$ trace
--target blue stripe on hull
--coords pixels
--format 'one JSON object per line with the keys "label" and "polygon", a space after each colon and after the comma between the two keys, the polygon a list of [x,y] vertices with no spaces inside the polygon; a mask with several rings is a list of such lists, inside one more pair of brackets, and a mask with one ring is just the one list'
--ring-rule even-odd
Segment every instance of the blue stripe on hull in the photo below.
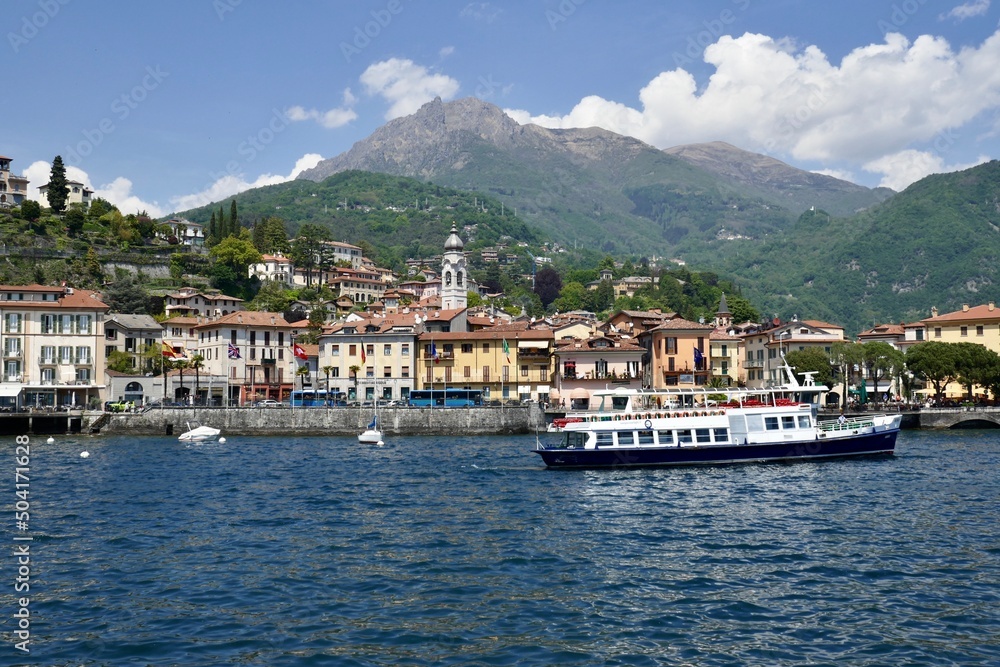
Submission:
{"label": "blue stripe on hull", "polygon": [[790,461],[823,458],[886,454],[893,453],[898,430],[864,435],[855,438],[755,445],[733,445],[694,447],[608,449],[534,449],[541,457],[548,467],[628,467],[676,465],[722,464],[770,461]]}

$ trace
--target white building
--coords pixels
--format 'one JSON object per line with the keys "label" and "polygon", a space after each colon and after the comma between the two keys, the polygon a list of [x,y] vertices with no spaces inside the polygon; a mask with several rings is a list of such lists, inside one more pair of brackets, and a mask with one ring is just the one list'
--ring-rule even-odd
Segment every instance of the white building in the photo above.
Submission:
{"label": "white building", "polygon": [[10,168],[11,158],[0,155],[0,208],[9,208],[13,206],[19,206],[27,196],[29,182],[27,178],[11,173]]}

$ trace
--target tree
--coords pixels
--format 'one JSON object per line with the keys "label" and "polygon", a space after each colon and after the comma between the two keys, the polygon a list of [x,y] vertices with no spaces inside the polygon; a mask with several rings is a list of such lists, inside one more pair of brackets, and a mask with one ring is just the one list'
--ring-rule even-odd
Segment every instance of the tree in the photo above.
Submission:
{"label": "tree", "polygon": [[913,346],[906,352],[905,359],[907,368],[916,375],[932,383],[936,397],[940,400],[944,395],[946,385],[957,376],[957,367],[956,363],[957,351],[952,344],[935,341],[927,341]]}
{"label": "tree", "polygon": [[65,167],[61,156],[57,155],[53,161],[50,172],[50,177],[46,193],[50,208],[53,214],[59,215],[65,210],[69,194],[69,190]]}
{"label": "tree", "polygon": [[124,272],[105,288],[102,294],[102,301],[109,306],[112,313],[136,314],[146,314],[148,295],[143,285],[130,273]]}
{"label": "tree", "polygon": [[331,398],[330,391],[330,376],[335,367],[327,365],[327,366],[322,367],[322,371],[323,371],[326,377],[326,405],[329,406]]}
{"label": "tree", "polygon": [[727,305],[733,318],[733,322],[737,324],[747,322],[760,322],[760,314],[751,304],[748,300],[737,295],[727,296]]}
{"label": "tree", "polygon": [[559,295],[562,285],[562,281],[558,272],[554,269],[550,267],[546,267],[536,273],[534,291],[539,297],[543,306],[547,308]]}
{"label": "tree", "polygon": [[303,268],[306,272],[306,286],[312,286],[312,270],[316,268],[320,249],[320,241],[325,238],[325,231],[317,225],[309,223],[302,226],[298,237],[292,242],[291,257],[296,266]]}
{"label": "tree", "polygon": [[800,377],[800,383],[804,378],[804,372],[815,372],[814,378],[817,384],[831,386],[834,380],[832,371],[830,358],[824,350],[816,347],[810,347],[803,350],[791,351],[786,356],[786,363],[794,369],[795,374]]}
{"label": "tree", "polygon": [[135,374],[136,370],[133,366],[133,362],[132,355],[124,351],[115,349],[110,352],[107,357],[107,369],[121,373],[130,374]]}
{"label": "tree", "polygon": [[40,218],[42,210],[40,205],[38,202],[31,200],[25,200],[20,204],[21,216],[22,218],[30,222],[35,222]]}
{"label": "tree", "polygon": [[300,389],[304,390],[304,382],[306,378],[310,375],[310,371],[307,364],[303,364],[298,366],[296,370],[296,374],[300,379]]}
{"label": "tree", "polygon": [[847,408],[848,386],[851,382],[855,367],[863,364],[863,351],[861,345],[850,341],[839,341],[832,344],[830,357],[831,361],[836,367],[842,381],[841,408]]}
{"label": "tree", "polygon": [[78,236],[82,231],[86,222],[86,215],[81,205],[77,204],[72,204],[64,216],[63,221],[70,236]]}
{"label": "tree", "polygon": [[991,380],[991,370],[997,366],[1000,355],[980,344],[965,342],[952,344],[956,346],[956,368],[957,380],[965,387],[967,400],[974,400],[974,386],[986,387]]}
{"label": "tree", "polygon": [[880,380],[891,376],[894,370],[903,367],[904,359],[903,354],[888,343],[883,341],[873,341],[862,344],[864,364],[868,371],[868,375],[872,379],[874,392],[877,398],[879,392],[878,387]]}
{"label": "tree", "polygon": [[189,363],[189,367],[194,369],[196,380],[195,403],[197,404],[200,399],[200,370],[204,365],[204,357],[199,354],[195,354],[191,359]]}
{"label": "tree", "polygon": [[354,400],[358,400],[358,374],[361,367],[358,365],[351,365],[349,368],[350,375],[354,382]]}
{"label": "tree", "polygon": [[231,203],[230,212],[230,220],[229,224],[230,234],[234,235],[239,233],[240,225],[237,209],[237,204],[234,198]]}
{"label": "tree", "polygon": [[239,237],[231,236],[224,239],[208,252],[217,262],[233,269],[237,276],[246,276],[248,268],[251,264],[259,263],[261,259],[261,254],[254,246],[249,237],[249,230],[243,230]]}
{"label": "tree", "polygon": [[567,282],[563,286],[557,299],[552,302],[552,306],[560,312],[567,312],[586,308],[591,297],[588,291],[584,285],[578,282]]}
{"label": "tree", "polygon": [[611,281],[607,280],[602,280],[599,284],[594,299],[594,309],[598,312],[605,311],[613,305],[614,301],[614,290]]}

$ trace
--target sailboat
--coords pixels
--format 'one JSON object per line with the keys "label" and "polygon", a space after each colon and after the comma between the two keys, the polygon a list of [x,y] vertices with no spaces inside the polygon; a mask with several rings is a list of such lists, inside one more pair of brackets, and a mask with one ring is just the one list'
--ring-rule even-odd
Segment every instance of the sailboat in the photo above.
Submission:
{"label": "sailboat", "polygon": [[[365,431],[361,433],[358,437],[360,443],[368,443],[380,445],[384,444],[382,432],[379,425],[378,410],[378,398],[373,395],[374,401],[374,408],[375,412],[371,421],[368,425]],[[362,364],[365,360],[364,351],[362,347]]]}
{"label": "sailboat", "polygon": [[359,443],[384,444],[383,435],[378,423],[377,402],[376,403],[376,411],[371,422],[368,425],[365,431],[358,436]]}

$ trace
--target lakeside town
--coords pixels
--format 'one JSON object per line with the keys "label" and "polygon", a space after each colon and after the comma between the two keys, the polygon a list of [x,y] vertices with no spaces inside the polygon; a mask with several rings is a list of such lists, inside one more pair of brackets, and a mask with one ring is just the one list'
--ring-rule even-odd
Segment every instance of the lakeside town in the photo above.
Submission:
{"label": "lakeside town", "polygon": [[[835,372],[839,353],[874,345],[882,357],[857,356],[841,364],[847,376],[832,376],[827,405],[877,401],[955,401],[969,397],[957,374],[938,388],[900,363],[906,351],[924,342],[959,343],[972,341],[1000,352],[1000,313],[992,303],[929,316],[917,322],[878,325],[850,340],[841,326],[812,319],[760,322],[734,322],[723,294],[712,322],[688,321],[675,312],[615,310],[599,321],[593,312],[573,311],[544,317],[512,316],[489,305],[488,294],[473,308],[467,301],[479,288],[469,277],[464,243],[454,224],[445,242],[437,271],[424,267],[419,280],[403,280],[373,265],[357,246],[341,242],[324,243],[335,264],[308,274],[282,254],[266,255],[248,270],[263,281],[295,286],[315,278],[338,292],[329,321],[288,321],[281,313],[247,310],[242,299],[208,290],[182,288],[166,295],[163,320],[145,314],[111,313],[98,291],[36,284],[0,286],[0,318],[3,322],[4,373],[0,385],[0,407],[5,411],[100,409],[124,410],[151,405],[339,405],[381,401],[405,406],[413,391],[450,388],[478,391],[483,402],[536,402],[567,410],[588,410],[593,392],[604,388],[764,387],[779,380],[781,356],[820,351]],[[619,295],[642,287],[642,277],[612,278],[610,271],[603,277]],[[984,397],[987,391],[976,385],[973,396]]]}

